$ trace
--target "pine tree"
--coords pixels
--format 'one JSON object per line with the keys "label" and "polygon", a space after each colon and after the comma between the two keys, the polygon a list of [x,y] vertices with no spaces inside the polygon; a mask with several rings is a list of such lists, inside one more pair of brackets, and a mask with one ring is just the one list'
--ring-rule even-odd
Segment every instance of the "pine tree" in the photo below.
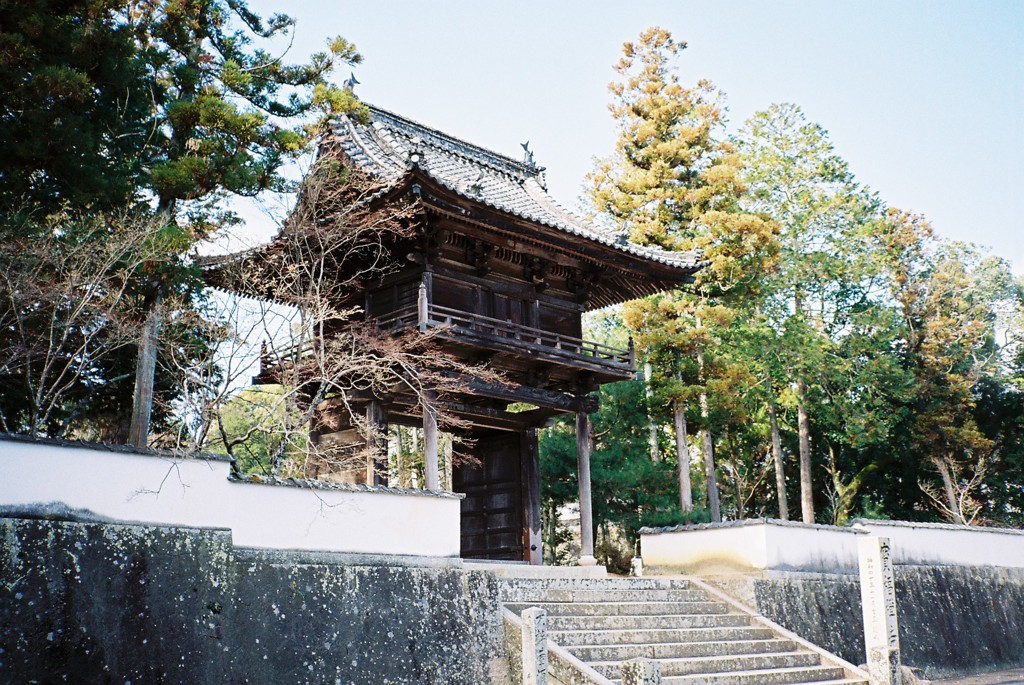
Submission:
{"label": "pine tree", "polygon": [[[615,70],[622,79],[609,85],[614,98],[610,108],[618,130],[615,152],[590,175],[590,195],[595,210],[630,240],[667,249],[702,251],[706,263],[692,287],[626,306],[624,317],[648,355],[679,360],[677,368],[654,369],[672,379],[678,371],[680,394],[673,400],[684,418],[690,403],[697,404],[709,505],[713,520],[720,519],[711,415],[717,398],[711,394],[717,369],[715,341],[734,318],[731,308],[744,296],[755,293],[775,251],[775,224],[740,209],[739,202],[744,193],[739,156],[723,136],[724,114],[720,96],[710,82],[702,80],[691,88],[680,84],[675,60],[686,46],[675,41],[665,29],[653,28],[644,31],[637,43],[627,42]],[[669,349],[668,355],[657,351],[660,346]],[[696,361],[692,367],[684,358]]]}
{"label": "pine tree", "polygon": [[[323,116],[359,108],[352,91],[331,86],[326,80],[338,62],[354,64],[362,59],[353,45],[338,37],[303,64],[289,65],[275,55],[253,45],[255,40],[272,41],[294,30],[294,19],[278,13],[265,20],[250,10],[243,0],[163,0],[133,7],[128,19],[136,32],[145,59],[152,69],[149,96],[153,104],[151,137],[145,153],[151,166],[146,184],[157,200],[157,211],[164,219],[165,231],[179,237],[181,256],[197,241],[206,238],[223,220],[223,201],[229,195],[254,196],[266,191],[284,191],[292,187],[280,171],[285,164],[310,150]],[[184,262],[180,261],[148,274],[146,291],[147,327],[138,351],[135,392],[129,441],[139,446],[147,444],[163,297],[181,285]]]}
{"label": "pine tree", "polygon": [[[113,0],[3,0],[0,4],[0,98],[0,213],[5,217],[23,212],[52,213],[64,208],[104,211],[120,209],[138,198],[144,170],[144,149],[152,129],[147,67],[136,43],[134,30],[117,14],[123,3]],[[13,231],[28,224],[6,221],[4,231]]]}

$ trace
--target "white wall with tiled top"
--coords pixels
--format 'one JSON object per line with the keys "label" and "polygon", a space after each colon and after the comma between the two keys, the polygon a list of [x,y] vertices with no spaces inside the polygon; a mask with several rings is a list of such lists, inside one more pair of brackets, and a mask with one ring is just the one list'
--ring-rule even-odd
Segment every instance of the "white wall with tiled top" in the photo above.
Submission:
{"label": "white wall with tiled top", "polygon": [[1003,568],[1024,568],[1024,531],[1013,529],[987,528],[929,523],[893,521],[858,520],[847,527],[813,525],[770,519],[754,519],[713,524],[704,524],[641,530],[641,554],[646,569],[708,574],[734,571],[796,571],[838,573],[856,573],[858,568],[857,536],[874,535],[889,538],[894,563],[905,565],[988,566]]}
{"label": "white wall with tiled top", "polygon": [[230,463],[220,459],[180,457],[0,439],[0,512],[10,515],[67,511],[77,519],[192,527],[230,528],[235,546],[280,549],[315,550],[363,554],[459,557],[460,498],[451,494],[356,486],[318,487],[256,483],[229,479]]}

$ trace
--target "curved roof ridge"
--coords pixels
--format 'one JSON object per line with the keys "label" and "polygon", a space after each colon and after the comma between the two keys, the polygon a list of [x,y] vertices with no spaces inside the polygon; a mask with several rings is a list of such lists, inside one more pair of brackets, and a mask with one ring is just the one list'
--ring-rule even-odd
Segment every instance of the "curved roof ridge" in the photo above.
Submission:
{"label": "curved roof ridge", "polygon": [[[337,119],[345,129],[345,133],[351,138],[358,150],[345,149],[344,143],[345,137],[335,129],[336,139],[341,138],[344,151],[357,163],[364,167],[368,167],[359,158],[360,154],[366,157],[377,170],[388,172],[393,176],[399,176],[404,172],[403,166],[394,159],[389,157],[382,157],[374,153],[371,146],[366,144],[363,133],[360,129],[365,129],[368,134],[376,138],[376,143],[380,148],[381,136],[371,127],[357,127],[349,117],[343,116]],[[394,146],[388,143],[389,148],[394,149]]]}
{"label": "curved roof ridge", "polygon": [[484,164],[507,174],[524,178],[537,177],[545,170],[542,166],[530,165],[503,154],[456,137],[385,109],[368,103],[364,103],[371,113],[374,119],[386,119],[388,124],[403,131],[411,136],[420,136],[423,142],[453,154],[460,155],[478,163]]}
{"label": "curved roof ridge", "polygon": [[529,195],[546,209],[554,214],[563,218],[596,235],[602,235],[614,239],[615,235],[605,229],[594,224],[563,205],[548,193],[536,180],[534,184],[525,183],[524,188]]}

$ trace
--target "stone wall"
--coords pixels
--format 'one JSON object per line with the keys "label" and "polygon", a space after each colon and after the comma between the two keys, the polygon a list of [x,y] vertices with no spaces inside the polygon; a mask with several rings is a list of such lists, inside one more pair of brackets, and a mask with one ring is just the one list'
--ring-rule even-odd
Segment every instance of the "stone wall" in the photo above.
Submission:
{"label": "stone wall", "polygon": [[[906,665],[921,669],[928,678],[1009,667],[1024,667],[1024,570],[958,566],[900,566],[895,566],[897,603],[903,660]],[[856,576],[839,574],[771,572],[742,580],[737,576],[717,581],[724,589],[745,599],[768,618],[820,646],[855,664],[865,663],[859,582]]]}
{"label": "stone wall", "polygon": [[487,683],[503,661],[496,580],[487,573],[446,566],[363,565],[333,555],[304,552],[280,553],[232,548],[230,531],[222,530],[0,518],[0,671],[8,682],[258,684],[347,683]]}

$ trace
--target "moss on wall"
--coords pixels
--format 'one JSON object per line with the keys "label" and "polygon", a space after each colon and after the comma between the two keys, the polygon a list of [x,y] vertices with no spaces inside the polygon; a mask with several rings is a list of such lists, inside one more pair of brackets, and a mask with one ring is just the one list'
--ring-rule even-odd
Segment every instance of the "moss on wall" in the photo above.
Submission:
{"label": "moss on wall", "polygon": [[275,554],[233,549],[228,531],[0,518],[0,672],[11,682],[132,683],[290,683],[485,683],[502,651],[496,581],[488,574],[448,567],[370,566],[304,553]]}

